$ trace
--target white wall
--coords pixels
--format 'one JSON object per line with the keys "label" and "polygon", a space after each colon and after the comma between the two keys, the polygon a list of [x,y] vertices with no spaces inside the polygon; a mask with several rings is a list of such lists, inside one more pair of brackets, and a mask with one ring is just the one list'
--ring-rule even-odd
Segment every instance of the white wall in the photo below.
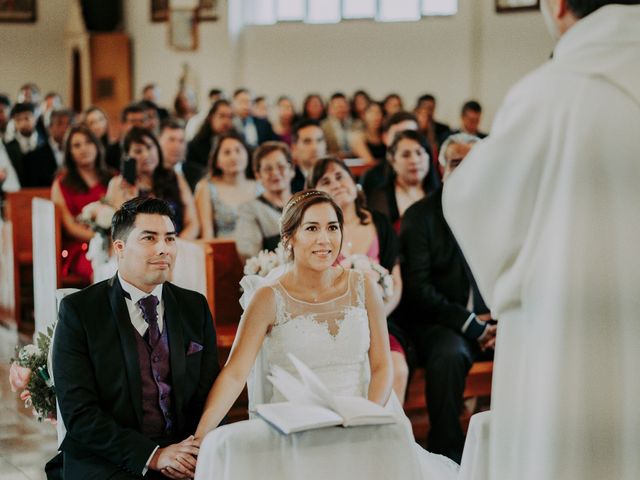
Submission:
{"label": "white wall", "polygon": [[[150,81],[158,82],[162,92],[161,103],[171,107],[184,62],[191,67],[195,86],[204,105],[207,89],[219,86],[229,91],[243,84],[273,99],[286,92],[299,101],[311,90],[327,95],[336,90],[352,93],[355,89],[365,88],[378,99],[392,91],[400,92],[409,108],[420,93],[433,92],[439,99],[438,117],[457,126],[459,108],[464,100],[475,97],[485,106],[484,128],[488,129],[496,110],[509,87],[518,79],[548,58],[552,45],[539,11],[497,15],[494,10],[494,0],[460,0],[460,11],[455,17],[427,18],[417,22],[385,24],[368,21],[351,21],[333,25],[280,24],[272,26],[247,26],[238,34],[235,25],[230,31],[225,2],[221,1],[220,21],[199,23],[199,49],[194,52],[177,52],[168,46],[168,24],[150,22],[148,0],[123,2],[126,29],[132,41],[134,95],[139,97],[141,86]],[[14,96],[18,86],[28,80],[34,80],[45,90],[59,90],[65,95],[68,81],[63,50],[63,33],[68,0],[38,1],[39,21],[34,26],[1,24],[0,29],[0,62],[3,72],[0,82],[0,89]]]}
{"label": "white wall", "polygon": [[43,95],[50,91],[55,91],[59,93],[67,100],[69,82],[67,61],[64,49],[64,30],[69,9],[67,0],[48,0],[37,2],[37,23],[0,23],[0,92],[9,94],[14,100],[21,85],[30,81],[35,82],[41,89]]}

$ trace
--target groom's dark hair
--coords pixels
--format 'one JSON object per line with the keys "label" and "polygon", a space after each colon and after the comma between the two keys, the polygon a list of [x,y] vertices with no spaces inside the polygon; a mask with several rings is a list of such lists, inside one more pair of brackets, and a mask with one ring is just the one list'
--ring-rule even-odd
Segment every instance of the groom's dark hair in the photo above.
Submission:
{"label": "groom's dark hair", "polygon": [[611,4],[636,5],[640,4],[640,0],[567,0],[568,7],[575,16],[579,18],[583,18],[600,8],[606,5]]}
{"label": "groom's dark hair", "polygon": [[173,208],[165,201],[161,199],[150,197],[137,197],[124,203],[119,210],[116,211],[112,218],[111,233],[112,240],[126,240],[130,232],[134,228],[136,218],[138,214],[156,214],[169,217],[173,224],[176,228],[175,214]]}

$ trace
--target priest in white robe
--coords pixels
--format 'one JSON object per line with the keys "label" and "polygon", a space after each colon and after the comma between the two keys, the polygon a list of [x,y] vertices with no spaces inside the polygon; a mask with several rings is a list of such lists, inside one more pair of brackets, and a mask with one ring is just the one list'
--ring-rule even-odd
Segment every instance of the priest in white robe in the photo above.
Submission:
{"label": "priest in white robe", "polygon": [[494,371],[489,467],[491,480],[592,479],[637,480],[640,476],[640,1],[541,0],[542,9],[553,32],[560,37],[551,60],[519,82],[509,93],[496,118],[489,138],[478,145],[444,185],[444,212],[499,326]]}

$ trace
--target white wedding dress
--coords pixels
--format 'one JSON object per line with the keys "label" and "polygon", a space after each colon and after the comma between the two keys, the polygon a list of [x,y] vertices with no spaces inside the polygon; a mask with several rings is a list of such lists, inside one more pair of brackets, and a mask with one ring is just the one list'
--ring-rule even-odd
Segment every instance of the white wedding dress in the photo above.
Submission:
{"label": "white wedding dress", "polygon": [[[220,427],[205,438],[199,455],[196,479],[259,478],[352,479],[356,478],[385,479],[392,478],[440,480],[456,479],[458,466],[447,458],[427,452],[414,442],[410,423],[393,394],[387,408],[397,414],[398,424],[348,428],[335,427],[309,431],[286,436],[281,434],[261,420],[256,419]],[[349,271],[348,287],[343,294],[328,302],[310,303],[293,298],[276,279],[270,281],[276,300],[276,321],[267,335],[248,381],[250,412],[257,404],[284,401],[283,397],[265,377],[273,365],[277,365],[297,377],[296,371],[286,354],[291,353],[311,368],[333,394],[366,397],[370,378],[368,351],[370,340],[369,323],[364,301],[364,277],[359,272]],[[250,294],[266,280],[244,277],[243,286]]]}

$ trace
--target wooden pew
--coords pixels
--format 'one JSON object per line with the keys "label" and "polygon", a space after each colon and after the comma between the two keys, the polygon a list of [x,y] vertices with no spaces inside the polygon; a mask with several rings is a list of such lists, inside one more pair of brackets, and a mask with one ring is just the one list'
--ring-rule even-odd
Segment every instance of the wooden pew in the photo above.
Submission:
{"label": "wooden pew", "polygon": [[11,234],[13,265],[13,289],[14,293],[13,312],[12,316],[15,320],[19,330],[31,329],[32,310],[33,304],[32,279],[32,267],[33,257],[31,216],[32,218],[32,198],[50,198],[50,188],[27,188],[19,191],[6,194],[6,218],[10,224]]}
{"label": "wooden pew", "polygon": [[[425,398],[425,390],[426,382],[424,369],[419,368],[414,371],[408,387],[407,396],[404,406],[404,410],[411,421],[416,440],[422,443],[426,441],[429,425],[429,421],[427,411],[427,403],[428,399]],[[473,364],[470,370],[466,380],[465,390],[463,396],[465,400],[477,397],[490,397],[491,393],[491,389],[493,365],[493,361],[481,361]],[[469,412],[464,409],[461,413],[461,424],[465,433],[468,426],[470,417],[473,412]]]}

